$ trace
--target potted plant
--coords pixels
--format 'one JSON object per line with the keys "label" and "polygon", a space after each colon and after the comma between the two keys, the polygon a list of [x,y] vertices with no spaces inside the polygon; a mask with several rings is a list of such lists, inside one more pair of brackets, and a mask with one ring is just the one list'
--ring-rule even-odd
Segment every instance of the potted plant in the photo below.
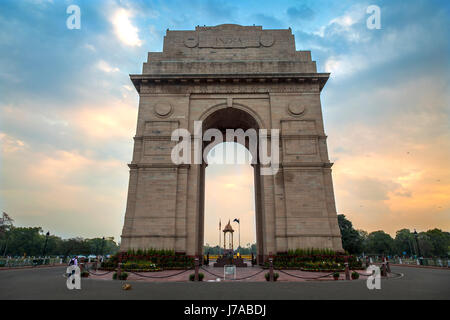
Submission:
{"label": "potted plant", "polygon": [[[199,273],[198,276],[199,281],[203,281],[204,275],[203,273]],[[190,282],[191,281],[194,281],[195,279],[195,274],[191,274],[189,277]]]}
{"label": "potted plant", "polygon": [[357,272],[353,271],[351,275],[352,280],[357,280],[359,278],[359,274]]}
{"label": "potted plant", "polygon": [[334,280],[338,280],[340,276],[339,272],[334,272],[333,275]]}
{"label": "potted plant", "polygon": [[87,271],[82,271],[81,273],[81,277],[85,278],[89,277],[89,272]]}
{"label": "potted plant", "polygon": [[121,272],[120,276],[118,278],[117,273],[116,271],[113,275],[113,280],[126,280],[128,277],[128,273],[126,272]]}
{"label": "potted plant", "polygon": [[[275,280],[276,282],[279,277],[279,274],[277,273],[273,273],[274,282]],[[266,281],[270,281],[270,273],[266,273],[265,276]]]}

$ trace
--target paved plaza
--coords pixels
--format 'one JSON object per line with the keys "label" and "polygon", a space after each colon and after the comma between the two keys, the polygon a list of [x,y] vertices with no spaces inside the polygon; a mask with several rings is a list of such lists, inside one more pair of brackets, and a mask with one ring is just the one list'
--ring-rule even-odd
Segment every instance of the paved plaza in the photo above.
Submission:
{"label": "paved plaza", "polygon": [[132,289],[128,291],[122,290],[123,281],[109,281],[98,279],[82,279],[81,290],[67,290],[63,274],[66,267],[60,267],[33,269],[0,270],[0,299],[84,299],[88,300],[103,299],[190,299],[237,300],[318,299],[361,299],[365,300],[376,299],[429,299],[433,300],[450,298],[450,270],[442,270],[393,266],[392,271],[404,275],[398,278],[382,279],[380,290],[367,290],[366,280],[346,281],[282,281],[271,283],[263,281],[237,282],[200,282],[196,283],[186,281],[187,273],[182,282],[149,282],[131,279],[125,283],[132,284]]}
{"label": "paved plaza", "polygon": [[[199,272],[204,274],[204,282],[211,282],[215,281],[220,282],[266,282],[265,275],[269,271],[259,266],[252,267],[250,262],[246,263],[251,267],[243,268],[236,268],[236,275],[224,275],[224,267],[212,267],[213,261],[209,266],[201,267]],[[157,272],[128,272],[129,276],[127,280],[130,281],[153,282],[180,282],[187,281],[190,274],[194,274],[194,270],[188,270],[184,272],[179,270],[168,270]],[[330,272],[308,272],[297,270],[285,270],[281,271],[276,271],[279,275],[278,282],[316,281],[334,281]],[[92,270],[90,276],[91,279],[102,280],[111,280],[112,273],[99,270],[98,271]],[[357,270],[361,275],[361,279],[366,279],[364,270]],[[345,280],[345,275],[342,271],[340,274],[340,280]],[[390,275],[396,277],[401,275]]]}

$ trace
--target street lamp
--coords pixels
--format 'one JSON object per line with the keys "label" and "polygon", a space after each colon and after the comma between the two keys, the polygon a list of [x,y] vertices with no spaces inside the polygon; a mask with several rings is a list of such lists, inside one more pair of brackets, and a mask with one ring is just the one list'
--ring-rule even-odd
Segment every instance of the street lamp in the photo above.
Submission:
{"label": "street lamp", "polygon": [[422,260],[421,258],[422,254],[421,253],[419,244],[418,239],[418,234],[415,228],[414,231],[414,235],[417,247],[419,258],[419,263],[422,264]]}
{"label": "street lamp", "polygon": [[102,237],[102,241],[101,252],[101,256],[103,256],[104,245],[105,241],[105,237]]}
{"label": "street lamp", "polygon": [[47,232],[46,234],[46,238],[43,251],[43,257],[45,257],[46,250],[49,236],[50,234],[50,232]]}
{"label": "street lamp", "polygon": [[240,257],[240,219],[235,218],[233,221],[233,222],[237,222],[239,226],[239,235],[238,246],[239,244],[238,248],[239,255]]}
{"label": "street lamp", "polygon": [[410,251],[410,255],[411,257],[413,253],[410,239],[409,238],[407,239],[408,241]]}

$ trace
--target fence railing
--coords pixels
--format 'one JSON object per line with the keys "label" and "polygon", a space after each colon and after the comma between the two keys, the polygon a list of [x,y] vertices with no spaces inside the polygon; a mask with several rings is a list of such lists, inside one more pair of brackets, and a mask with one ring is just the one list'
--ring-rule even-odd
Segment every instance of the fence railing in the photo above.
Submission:
{"label": "fence railing", "polygon": [[51,265],[61,264],[66,262],[66,259],[62,258],[42,257],[27,257],[25,258],[0,258],[0,268],[24,267],[30,266]]}
{"label": "fence railing", "polygon": [[[252,258],[252,256],[250,255],[240,255],[240,257],[246,260],[251,260]],[[210,254],[209,257],[211,260],[215,260],[219,257],[223,255],[216,255]],[[233,258],[237,258],[237,257],[236,253],[233,257]]]}
{"label": "fence railing", "polygon": [[[388,259],[391,264],[395,264],[416,265],[430,266],[439,267],[445,267],[450,268],[450,259],[438,258],[414,258],[410,257],[406,258],[398,257],[390,257],[392,258]],[[382,256],[369,256],[369,258],[372,262],[376,263],[380,263],[384,260]]]}

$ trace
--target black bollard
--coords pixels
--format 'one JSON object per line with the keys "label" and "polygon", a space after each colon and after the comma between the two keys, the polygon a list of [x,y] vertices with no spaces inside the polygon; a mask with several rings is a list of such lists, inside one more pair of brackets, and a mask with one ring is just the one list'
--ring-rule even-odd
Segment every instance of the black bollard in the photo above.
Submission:
{"label": "black bollard", "polygon": [[344,262],[345,268],[345,276],[346,280],[350,280],[350,272],[349,267],[348,258],[346,255],[345,260],[345,264]]}
{"label": "black bollard", "polygon": [[122,261],[122,253],[119,253],[118,261],[117,276],[118,281],[120,278],[121,273]]}
{"label": "black bollard", "polygon": [[274,278],[273,265],[273,260],[272,255],[270,252],[269,261],[269,280],[270,282],[274,282]]}
{"label": "black bollard", "polygon": [[197,255],[195,257],[195,274],[194,281],[199,281],[199,274],[198,276],[199,270],[199,259]]}

